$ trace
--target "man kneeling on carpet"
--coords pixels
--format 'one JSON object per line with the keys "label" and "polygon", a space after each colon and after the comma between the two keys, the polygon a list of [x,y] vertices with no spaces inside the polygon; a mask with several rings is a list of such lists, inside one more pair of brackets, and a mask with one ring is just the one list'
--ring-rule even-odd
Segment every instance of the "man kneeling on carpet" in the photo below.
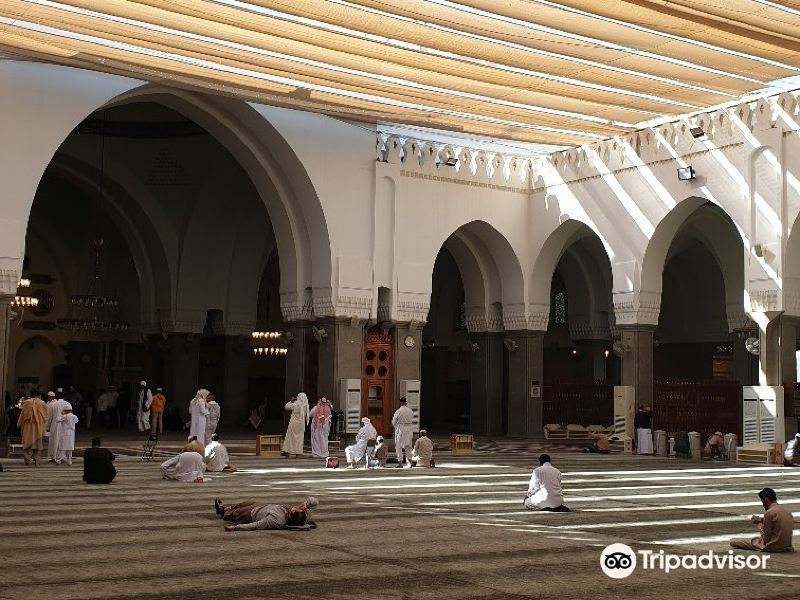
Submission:
{"label": "man kneeling on carpet", "polygon": [[570,512],[570,509],[563,505],[563,496],[561,484],[561,472],[550,464],[551,457],[547,454],[542,454],[539,458],[540,466],[534,469],[531,478],[527,495],[523,503],[527,509],[558,512]]}
{"label": "man kneeling on carpet", "polygon": [[235,524],[224,526],[225,531],[260,530],[295,529],[311,529],[317,526],[310,518],[310,513],[318,504],[316,497],[310,496],[301,504],[293,506],[259,503],[252,501],[247,501],[232,505],[225,506],[218,497],[214,504],[215,512],[224,520]]}

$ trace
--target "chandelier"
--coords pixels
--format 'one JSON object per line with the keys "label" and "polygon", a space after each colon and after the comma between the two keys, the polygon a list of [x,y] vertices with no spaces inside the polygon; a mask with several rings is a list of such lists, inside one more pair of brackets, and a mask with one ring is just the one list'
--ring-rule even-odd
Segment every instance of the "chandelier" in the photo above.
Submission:
{"label": "chandelier", "polygon": [[287,341],[288,335],[286,332],[272,331],[255,331],[251,333],[253,344],[252,352],[254,356],[261,357],[272,357],[285,356],[288,352],[288,348],[280,346],[272,345],[266,346],[262,344],[279,343]]}
{"label": "chandelier", "polygon": [[[56,319],[56,326],[60,329],[75,332],[101,332],[105,331],[114,332],[125,331],[129,328],[129,324],[118,317],[119,300],[114,296],[106,296],[102,294],[101,273],[101,257],[104,240],[102,234],[98,233],[93,241],[94,253],[93,278],[86,293],[70,295],[71,310],[68,318]],[[99,176],[99,197],[95,210],[95,217],[99,222],[100,204],[104,198],[104,167],[106,115],[104,110],[101,131],[101,138]]]}
{"label": "chandelier", "polygon": [[119,302],[117,298],[102,295],[101,286],[101,252],[104,242],[103,237],[99,236],[94,241],[94,270],[92,283],[85,294],[75,294],[70,297],[70,302],[73,309],[70,316],[56,321],[58,328],[70,331],[126,331],[130,325],[117,317]]}
{"label": "chandelier", "polygon": [[[39,298],[23,293],[18,293],[11,302],[11,306],[15,308],[23,308],[34,307],[39,304]],[[30,278],[21,278],[18,283],[18,288],[29,288],[31,284]]]}

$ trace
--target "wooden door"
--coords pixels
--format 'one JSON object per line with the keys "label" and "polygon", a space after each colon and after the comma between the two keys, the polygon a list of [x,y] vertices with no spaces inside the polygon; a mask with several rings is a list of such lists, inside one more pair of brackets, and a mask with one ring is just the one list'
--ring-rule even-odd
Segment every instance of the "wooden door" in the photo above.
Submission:
{"label": "wooden door", "polygon": [[362,359],[362,414],[368,416],[379,434],[386,435],[390,433],[393,402],[393,378],[392,367],[393,363],[392,340],[390,335],[380,334],[367,334],[365,338]]}

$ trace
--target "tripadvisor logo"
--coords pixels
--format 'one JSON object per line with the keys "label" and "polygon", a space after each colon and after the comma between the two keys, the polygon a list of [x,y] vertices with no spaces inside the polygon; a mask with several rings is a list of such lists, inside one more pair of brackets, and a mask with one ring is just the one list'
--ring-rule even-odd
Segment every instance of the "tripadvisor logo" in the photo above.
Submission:
{"label": "tripadvisor logo", "polygon": [[620,579],[628,577],[634,571],[637,561],[635,552],[630,547],[625,544],[619,543],[615,543],[606,547],[601,554],[600,563],[601,569],[609,578]]}
{"label": "tripadvisor logo", "polygon": [[606,547],[601,553],[600,562],[601,569],[608,577],[616,579],[626,578],[632,574],[638,563],[642,570],[659,570],[667,573],[677,570],[712,570],[716,569],[741,570],[766,570],[770,554],[753,554],[747,555],[735,554],[732,550],[722,554],[711,551],[697,555],[690,554],[682,555],[666,553],[662,550],[656,552],[649,550],[643,550],[635,551],[625,544],[615,543]]}

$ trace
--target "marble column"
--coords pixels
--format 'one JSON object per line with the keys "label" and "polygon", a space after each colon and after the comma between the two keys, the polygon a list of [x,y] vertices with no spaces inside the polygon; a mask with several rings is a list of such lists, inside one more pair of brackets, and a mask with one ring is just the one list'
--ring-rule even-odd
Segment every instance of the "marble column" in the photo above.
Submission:
{"label": "marble column", "polygon": [[10,329],[9,316],[10,306],[13,296],[0,296],[0,418],[3,418],[6,406],[5,397],[5,393],[8,392],[12,395],[12,400],[15,392],[13,388],[13,384],[10,380],[11,375],[8,371],[8,360]]}
{"label": "marble column", "polygon": [[785,435],[784,439],[788,439],[797,432],[798,423],[794,408],[794,384],[797,380],[796,343],[797,330],[800,319],[794,316],[780,315],[770,320],[765,331],[761,331],[759,348],[760,376],[760,385],[782,386],[784,391],[784,410],[786,431],[778,433]]}
{"label": "marble column", "polygon": [[221,416],[221,424],[225,426],[239,425],[247,419],[248,409],[249,371],[252,354],[251,349],[251,337],[246,335],[226,335],[224,339],[224,354],[223,387],[220,394]]}
{"label": "marble column", "polygon": [[653,407],[653,391],[654,375],[653,342],[655,326],[651,325],[634,325],[620,326],[621,343],[628,349],[622,358],[622,370],[621,385],[626,386],[631,386],[635,388],[637,406],[646,406]]}
{"label": "marble column", "polygon": [[339,398],[339,380],[344,379],[361,379],[361,374],[363,339],[363,323],[349,318],[328,318],[320,321],[317,326],[324,329],[328,336],[319,343],[319,356],[318,395],[327,397],[333,400],[334,407],[344,409],[343,399]]}
{"label": "marble column", "polygon": [[[394,344],[394,405],[393,410],[397,408],[401,394],[401,381],[406,380],[421,380],[421,364],[422,330],[423,322],[399,322],[395,324],[393,340]],[[424,415],[425,405],[425,389],[420,396],[420,413]],[[407,337],[411,345],[406,344]]]}
{"label": "marble column", "polygon": [[494,436],[503,434],[503,406],[502,402],[503,384],[503,346],[504,332],[476,332],[470,334],[470,342],[472,346],[472,359],[470,375],[470,432],[474,435],[485,435]]}
{"label": "marble column", "polygon": [[[543,349],[544,331],[517,330],[515,331],[506,331],[505,339],[513,349],[506,349],[508,356],[508,436],[537,437],[542,436],[542,413]],[[538,395],[533,395],[533,388],[538,387]]]}
{"label": "marble column", "polygon": [[738,332],[731,333],[733,352],[733,371],[735,380],[739,382],[742,386],[748,386],[757,384],[757,376],[754,378],[754,356],[745,348],[745,340],[748,335]]}
{"label": "marble column", "polygon": [[[297,320],[288,322],[288,329],[291,340],[287,347],[284,398],[288,399],[299,391],[309,389],[306,383],[306,357],[308,345],[308,337],[310,333],[311,323],[304,320]],[[313,403],[316,399],[310,393],[309,401]]]}
{"label": "marble column", "polygon": [[189,403],[194,396],[199,386],[199,351],[200,333],[191,333],[176,332],[168,334],[163,354],[164,360],[165,391],[171,407],[177,406],[180,410],[182,418],[187,419]]}

